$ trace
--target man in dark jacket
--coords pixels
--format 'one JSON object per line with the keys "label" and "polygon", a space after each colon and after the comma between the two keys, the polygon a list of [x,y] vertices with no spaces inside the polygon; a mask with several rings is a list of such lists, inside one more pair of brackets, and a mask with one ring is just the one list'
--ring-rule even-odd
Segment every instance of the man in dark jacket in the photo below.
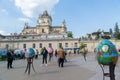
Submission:
{"label": "man in dark jacket", "polygon": [[13,68],[12,65],[13,60],[13,56],[11,50],[8,50],[7,55],[7,63],[8,61],[7,65],[7,69],[12,68]]}
{"label": "man in dark jacket", "polygon": [[41,54],[43,55],[43,58],[42,65],[44,64],[44,61],[46,66],[47,66],[47,56],[48,52],[45,47],[44,47]]}

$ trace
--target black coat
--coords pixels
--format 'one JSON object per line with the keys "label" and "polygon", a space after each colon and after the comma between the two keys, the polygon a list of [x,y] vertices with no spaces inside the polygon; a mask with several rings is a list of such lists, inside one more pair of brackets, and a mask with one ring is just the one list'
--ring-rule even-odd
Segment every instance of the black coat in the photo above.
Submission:
{"label": "black coat", "polygon": [[11,52],[9,50],[7,53],[7,60],[13,60],[13,56]]}
{"label": "black coat", "polygon": [[42,50],[42,55],[47,55],[48,53],[49,52],[45,49]]}

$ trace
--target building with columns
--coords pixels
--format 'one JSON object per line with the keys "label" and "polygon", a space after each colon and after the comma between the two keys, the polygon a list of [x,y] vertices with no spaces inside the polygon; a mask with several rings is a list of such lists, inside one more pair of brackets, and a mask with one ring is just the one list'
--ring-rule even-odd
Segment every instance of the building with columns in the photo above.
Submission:
{"label": "building with columns", "polygon": [[[93,52],[94,50],[94,48],[96,48],[100,40],[99,39],[97,40],[92,39],[91,41],[91,39],[87,40],[80,40],[80,42],[78,38],[71,38],[66,35],[70,32],[68,31],[67,30],[66,24],[65,20],[62,22],[60,26],[53,26],[52,23],[52,18],[48,13],[47,11],[44,11],[42,15],[40,15],[37,21],[37,22],[36,26],[32,27],[27,24],[29,23],[25,23],[24,27],[23,28],[23,29],[20,34],[15,33],[5,36],[7,35],[1,35],[0,33],[0,49],[6,48],[15,49],[32,48],[38,49],[39,50],[44,47],[48,48],[51,44],[54,49],[58,49],[62,44],[63,48],[71,48],[71,49],[75,48],[79,48],[80,44],[82,43],[86,44],[87,47],[89,52]],[[111,41],[115,44],[117,48],[120,48],[120,40],[111,39]]]}
{"label": "building with columns", "polygon": [[0,48],[7,48],[16,49],[31,48],[40,49],[44,47],[48,48],[50,44],[51,45],[54,49],[58,49],[61,44],[63,47],[64,48],[78,48],[79,46],[79,39],[77,38],[72,38],[68,37],[68,35],[67,34],[71,31],[67,31],[66,23],[64,19],[60,26],[53,26],[52,23],[52,18],[48,13],[47,11],[44,11],[43,14],[38,17],[37,24],[33,27],[28,25],[28,23],[25,23],[24,27],[23,28],[23,29],[20,34],[14,33],[10,35],[4,36],[6,35],[0,35]]}
{"label": "building with columns", "polygon": [[22,32],[22,34],[26,35],[29,34],[37,34],[41,35],[46,34],[57,34],[58,35],[63,33],[67,33],[67,29],[65,19],[62,23],[61,26],[52,26],[52,19],[50,15],[49,15],[47,11],[44,11],[42,15],[40,15],[37,21],[37,25],[35,27],[31,27],[27,24],[29,23],[25,23],[24,28]]}

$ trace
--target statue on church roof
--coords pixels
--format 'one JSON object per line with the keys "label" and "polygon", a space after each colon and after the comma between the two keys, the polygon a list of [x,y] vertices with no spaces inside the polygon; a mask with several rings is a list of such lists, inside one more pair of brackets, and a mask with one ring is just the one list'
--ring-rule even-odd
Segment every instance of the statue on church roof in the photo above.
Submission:
{"label": "statue on church roof", "polygon": [[44,11],[42,16],[49,16],[47,10]]}
{"label": "statue on church roof", "polygon": [[67,21],[63,20],[62,25],[62,27],[66,27],[66,22]]}
{"label": "statue on church roof", "polygon": [[28,23],[25,23],[24,26],[24,28],[28,28]]}

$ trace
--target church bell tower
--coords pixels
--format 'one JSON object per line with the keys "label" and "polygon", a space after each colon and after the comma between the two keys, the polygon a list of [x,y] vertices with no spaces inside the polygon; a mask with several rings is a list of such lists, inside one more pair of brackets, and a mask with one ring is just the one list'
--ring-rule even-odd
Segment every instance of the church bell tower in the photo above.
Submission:
{"label": "church bell tower", "polygon": [[38,21],[38,25],[43,25],[41,26],[46,25],[47,25],[51,26],[52,24],[52,18],[51,17],[46,10],[45,10],[41,16],[40,14]]}

